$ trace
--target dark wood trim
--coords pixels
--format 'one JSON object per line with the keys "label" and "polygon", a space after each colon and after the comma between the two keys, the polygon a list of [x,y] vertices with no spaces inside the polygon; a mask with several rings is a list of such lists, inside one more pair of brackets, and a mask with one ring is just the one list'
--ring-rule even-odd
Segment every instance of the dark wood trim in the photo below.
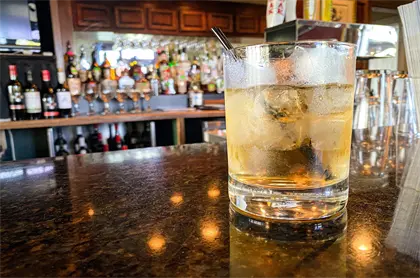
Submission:
{"label": "dark wood trim", "polygon": [[[145,11],[143,8],[139,8],[130,6],[115,6],[114,8],[115,20],[115,24],[117,28],[127,28],[144,29],[145,27],[145,20],[146,22],[145,15]],[[128,19],[126,17],[130,17],[130,19],[133,15],[136,19],[136,21],[124,21]],[[124,16],[123,12],[127,14]]]}
{"label": "dark wood trim", "polygon": [[[198,32],[207,30],[206,21],[206,15],[204,11],[199,11],[181,10],[180,13],[180,31],[198,31]],[[197,17],[200,24],[196,25],[192,25],[190,21],[189,23],[186,17]]]}

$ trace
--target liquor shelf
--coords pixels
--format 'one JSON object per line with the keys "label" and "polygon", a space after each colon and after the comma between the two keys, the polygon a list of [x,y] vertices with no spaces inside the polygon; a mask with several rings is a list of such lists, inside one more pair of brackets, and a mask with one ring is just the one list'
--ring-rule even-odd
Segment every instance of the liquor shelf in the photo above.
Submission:
{"label": "liquor shelf", "polygon": [[85,125],[105,123],[130,122],[141,121],[168,120],[173,119],[196,118],[224,117],[225,113],[224,110],[208,110],[204,111],[198,110],[178,110],[174,111],[157,111],[153,112],[131,113],[103,115],[86,116],[82,116],[70,118],[46,119],[40,120],[28,120],[22,121],[0,122],[0,130],[17,129],[44,128],[63,126],[70,126]]}

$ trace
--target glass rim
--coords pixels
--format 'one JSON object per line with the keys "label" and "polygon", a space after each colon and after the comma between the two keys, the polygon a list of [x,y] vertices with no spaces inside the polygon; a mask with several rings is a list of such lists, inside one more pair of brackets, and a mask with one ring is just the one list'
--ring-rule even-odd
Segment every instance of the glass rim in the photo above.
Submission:
{"label": "glass rim", "polygon": [[350,49],[354,49],[358,46],[357,45],[353,43],[337,41],[323,40],[303,40],[299,41],[289,41],[271,42],[267,42],[260,44],[254,44],[243,46],[235,47],[232,49],[236,52],[238,50],[243,50],[249,48],[258,48],[274,46],[279,45],[291,46],[306,45],[316,45],[341,46],[345,46],[349,48]]}

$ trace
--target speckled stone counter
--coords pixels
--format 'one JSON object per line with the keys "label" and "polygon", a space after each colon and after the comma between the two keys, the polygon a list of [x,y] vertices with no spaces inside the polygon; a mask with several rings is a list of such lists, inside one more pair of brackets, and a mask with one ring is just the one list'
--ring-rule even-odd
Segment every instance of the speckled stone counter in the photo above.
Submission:
{"label": "speckled stone counter", "polygon": [[226,150],[224,145],[195,144],[191,145],[73,156],[60,160],[40,159],[14,163],[2,163],[0,167],[1,201],[1,276],[41,276],[45,277],[66,276],[88,277],[95,276],[120,276],[243,277],[247,276],[284,277],[419,277],[419,217],[412,217],[412,206],[406,202],[419,202],[419,192],[409,188],[396,186],[395,179],[387,176],[373,179],[350,177],[351,193],[346,213],[333,219],[312,223],[270,223],[239,215],[229,208],[227,192],[227,173]]}

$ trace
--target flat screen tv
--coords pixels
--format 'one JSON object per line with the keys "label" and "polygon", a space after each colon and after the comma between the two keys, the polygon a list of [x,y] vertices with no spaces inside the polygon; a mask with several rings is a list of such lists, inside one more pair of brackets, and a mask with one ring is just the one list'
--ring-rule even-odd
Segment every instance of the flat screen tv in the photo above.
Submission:
{"label": "flat screen tv", "polygon": [[25,50],[31,50],[35,52],[40,52],[41,48],[36,6],[34,0],[0,0],[0,16],[1,20],[0,29],[0,51],[13,52]]}

